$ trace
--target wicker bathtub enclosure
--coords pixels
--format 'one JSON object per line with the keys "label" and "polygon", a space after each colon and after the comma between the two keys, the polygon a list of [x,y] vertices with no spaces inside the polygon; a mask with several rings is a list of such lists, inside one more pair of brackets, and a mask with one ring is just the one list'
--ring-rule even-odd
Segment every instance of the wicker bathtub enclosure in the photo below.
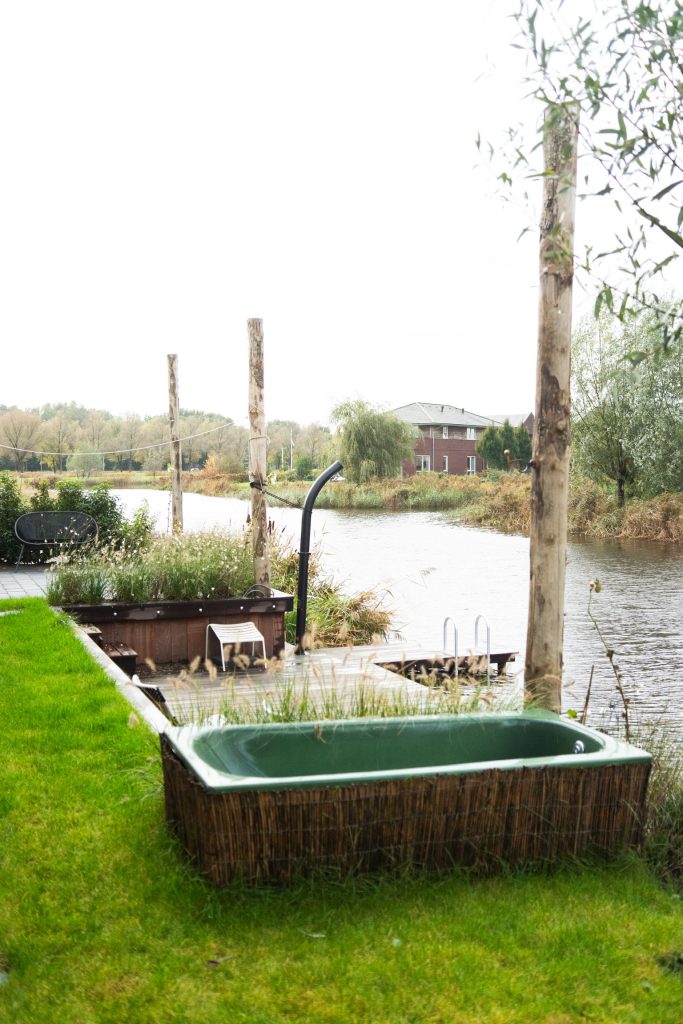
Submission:
{"label": "wicker bathtub enclosure", "polygon": [[[569,753],[538,754],[538,741],[532,744],[532,756],[521,758],[494,740],[492,752],[503,756],[441,764],[420,763],[396,769],[405,732],[417,730],[415,743],[409,736],[406,760],[427,762],[443,756],[443,743],[429,731],[437,719],[453,736],[449,747],[454,753],[461,744],[458,731],[481,732],[481,719],[500,721],[503,729],[519,730],[532,715],[478,715],[421,717],[314,724],[170,728],[161,736],[166,818],[195,867],[216,887],[240,879],[253,884],[286,883],[323,868],[346,874],[406,869],[441,870],[459,866],[490,874],[506,866],[549,866],[563,860],[596,854],[609,855],[640,845],[643,833],[651,755],[587,729],[557,720],[561,735],[548,743],[551,750],[569,749]],[[340,734],[355,757],[361,732],[368,748],[393,749],[394,767],[369,770],[360,751],[361,771],[350,769],[343,750],[329,774],[289,774],[287,765],[268,775],[259,766],[258,752],[275,737],[266,771],[289,749],[315,744],[319,768]],[[237,751],[238,772],[225,772],[220,766],[225,750]],[[199,765],[192,751],[200,747],[206,759]],[[465,742],[462,757],[472,758],[471,745]],[[304,757],[304,773],[312,766]]]}

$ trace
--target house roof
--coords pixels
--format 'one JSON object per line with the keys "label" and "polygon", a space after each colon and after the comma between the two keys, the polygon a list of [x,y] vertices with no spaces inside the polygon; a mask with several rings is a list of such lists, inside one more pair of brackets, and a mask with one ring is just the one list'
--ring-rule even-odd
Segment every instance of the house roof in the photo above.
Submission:
{"label": "house roof", "polygon": [[512,414],[508,413],[504,414],[492,414],[487,418],[501,425],[507,420],[513,428],[525,424],[528,419],[533,416],[533,412],[527,412],[525,413],[518,413]]}
{"label": "house roof", "polygon": [[409,423],[420,426],[424,425],[447,426],[462,426],[485,427],[491,424],[491,418],[484,417],[468,411],[463,408],[440,403],[416,402],[392,410],[396,416]]}

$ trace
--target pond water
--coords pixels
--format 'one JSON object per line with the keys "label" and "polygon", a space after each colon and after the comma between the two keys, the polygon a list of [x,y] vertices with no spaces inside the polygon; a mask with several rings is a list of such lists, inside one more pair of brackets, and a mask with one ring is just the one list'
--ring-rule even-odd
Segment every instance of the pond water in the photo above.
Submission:
{"label": "pond water", "polygon": [[[320,548],[324,567],[350,591],[381,590],[394,614],[394,626],[408,642],[441,648],[444,617],[451,616],[458,627],[460,652],[473,649],[475,617],[482,612],[490,623],[492,650],[519,650],[517,670],[523,666],[526,631],[529,569],[527,539],[463,526],[446,512],[365,512],[316,509],[313,514],[313,538]],[[590,706],[593,720],[618,715],[614,678],[602,644],[588,616],[589,580],[599,578],[603,591],[593,597],[592,609],[608,644],[615,649],[635,715],[642,721],[665,719],[680,731],[683,726],[683,709],[679,693],[683,655],[683,551],[675,546],[637,542],[570,541],[568,546],[563,705],[581,710],[593,665],[594,672]],[[244,501],[188,493],[183,496],[185,529],[242,528],[250,507]],[[129,514],[146,499],[161,531],[167,531],[170,519],[170,494],[157,491],[123,490],[114,492]],[[269,518],[289,532],[298,548],[301,513],[295,509],[270,507]]]}

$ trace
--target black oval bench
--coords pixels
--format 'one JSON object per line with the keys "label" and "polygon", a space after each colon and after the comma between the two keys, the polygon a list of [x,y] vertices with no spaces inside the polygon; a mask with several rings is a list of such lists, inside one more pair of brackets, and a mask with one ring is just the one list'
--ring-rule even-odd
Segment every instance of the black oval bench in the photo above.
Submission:
{"label": "black oval bench", "polygon": [[22,547],[17,564],[21,563],[25,547],[46,547],[50,549],[61,549],[80,545],[97,539],[98,528],[96,520],[88,513],[76,511],[35,511],[22,514],[15,522],[14,532]]}

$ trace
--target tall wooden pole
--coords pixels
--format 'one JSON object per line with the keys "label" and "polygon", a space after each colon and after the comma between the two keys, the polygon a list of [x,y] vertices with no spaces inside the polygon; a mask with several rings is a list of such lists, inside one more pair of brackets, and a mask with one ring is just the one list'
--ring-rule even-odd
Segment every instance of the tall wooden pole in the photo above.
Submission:
{"label": "tall wooden pole", "polygon": [[178,358],[174,353],[167,356],[168,366],[169,398],[169,416],[171,443],[171,460],[172,472],[171,476],[172,498],[172,526],[173,532],[182,532],[183,527],[181,464],[181,451],[179,429],[179,417]]}
{"label": "tall wooden pole", "polygon": [[544,185],[540,235],[540,286],[535,420],[532,461],[529,613],[525,665],[525,700],[541,707],[560,713],[562,668],[570,426],[570,369],[578,111],[574,106],[548,108],[544,125]]}
{"label": "tall wooden pole", "polygon": [[261,319],[252,318],[247,321],[249,344],[249,412],[250,432],[249,463],[250,481],[253,485],[251,491],[253,559],[254,565],[254,584],[270,587],[270,566],[267,542],[267,514],[266,497],[261,489],[265,484],[267,468],[267,447],[264,392],[263,324]]}

